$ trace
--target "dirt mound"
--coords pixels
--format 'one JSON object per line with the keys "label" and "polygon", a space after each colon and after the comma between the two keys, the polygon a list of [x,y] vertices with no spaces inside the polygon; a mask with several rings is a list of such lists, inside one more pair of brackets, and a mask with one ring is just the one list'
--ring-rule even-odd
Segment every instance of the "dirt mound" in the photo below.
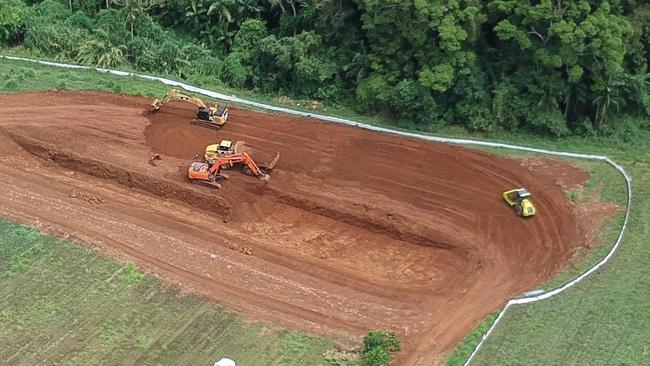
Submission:
{"label": "dirt mound", "polygon": [[[406,365],[428,365],[437,363],[471,328],[510,297],[553,276],[584,243],[585,237],[572,213],[573,208],[553,176],[537,171],[549,166],[549,161],[521,164],[520,160],[497,157],[463,148],[374,133],[364,130],[279,115],[268,115],[232,108],[226,128],[216,131],[190,125],[195,113],[193,105],[173,102],[152,115],[144,115],[149,99],[99,93],[48,92],[0,96],[0,214],[73,235],[115,254],[129,257],[159,276],[252,316],[323,334],[362,336],[368,329],[394,329],[405,342],[398,363]],[[257,161],[269,160],[276,151],[282,155],[268,186],[234,170],[220,192],[190,184],[185,175],[190,158],[222,139],[247,141]],[[501,200],[501,191],[523,185],[532,192],[540,215],[530,220],[522,220]],[[585,179],[584,173],[557,163],[566,183]],[[92,204],[71,196],[70,192],[84,192],[84,197],[101,197],[101,204]],[[150,164],[152,153],[158,153],[162,159]]]}

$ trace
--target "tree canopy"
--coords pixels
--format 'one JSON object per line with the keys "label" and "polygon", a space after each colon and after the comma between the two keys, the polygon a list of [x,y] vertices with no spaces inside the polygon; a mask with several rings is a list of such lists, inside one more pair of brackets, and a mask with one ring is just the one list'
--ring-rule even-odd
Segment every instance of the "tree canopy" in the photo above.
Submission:
{"label": "tree canopy", "polygon": [[219,82],[264,93],[312,99],[349,106],[363,113],[383,115],[402,127],[433,131],[447,125],[459,125],[476,131],[525,131],[559,137],[572,134],[633,136],[636,129],[647,128],[650,111],[648,61],[650,54],[650,5],[634,0],[525,1],[521,0],[187,0],[0,0],[0,44],[11,46],[23,43],[28,50],[55,58],[108,67],[128,65],[147,72],[167,74],[197,83]]}

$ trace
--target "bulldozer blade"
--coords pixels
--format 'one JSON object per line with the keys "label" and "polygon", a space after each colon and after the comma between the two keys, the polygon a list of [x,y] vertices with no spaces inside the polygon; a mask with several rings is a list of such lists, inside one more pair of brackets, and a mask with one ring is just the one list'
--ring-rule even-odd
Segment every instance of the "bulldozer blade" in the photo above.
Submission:
{"label": "bulldozer blade", "polygon": [[221,129],[222,126],[218,124],[213,122],[196,119],[193,119],[191,123],[194,125],[198,126],[217,130]]}
{"label": "bulldozer blade", "polygon": [[274,158],[270,163],[266,163],[266,164],[263,163],[259,165],[260,167],[268,171],[272,170],[279,160],[280,156],[280,155],[279,151]]}

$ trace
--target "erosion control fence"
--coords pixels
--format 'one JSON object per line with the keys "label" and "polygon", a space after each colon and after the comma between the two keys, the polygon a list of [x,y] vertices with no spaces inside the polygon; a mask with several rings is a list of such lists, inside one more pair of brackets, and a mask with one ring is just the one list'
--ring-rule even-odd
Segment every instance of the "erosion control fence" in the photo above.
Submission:
{"label": "erosion control fence", "polygon": [[301,116],[325,121],[353,126],[379,132],[409,137],[428,141],[452,144],[493,147],[551,155],[591,160],[604,161],[613,167],[624,177],[627,187],[627,199],[623,224],[615,242],[608,253],[600,260],[587,270],[568,282],[554,289],[540,292],[534,291],[534,295],[515,298],[509,301],[491,326],[484,335],[464,364],[469,365],[480,349],[483,344],[511,307],[539,301],[555,296],[567,290],[583,280],[592,273],[596,271],[611,259],[621,244],[624,233],[627,227],[632,196],[631,179],[622,166],[605,156],[555,151],[501,143],[464,139],[439,137],[395,130],[372,125],[343,118],[283,108],[253,101],[238,97],[204,89],[181,82],[160,77],[123,71],[68,64],[18,57],[0,55],[0,57],[7,59],[31,62],[58,67],[78,69],[88,69],[128,77],[133,76],[158,82],[214,98],[239,104],[282,113]]}

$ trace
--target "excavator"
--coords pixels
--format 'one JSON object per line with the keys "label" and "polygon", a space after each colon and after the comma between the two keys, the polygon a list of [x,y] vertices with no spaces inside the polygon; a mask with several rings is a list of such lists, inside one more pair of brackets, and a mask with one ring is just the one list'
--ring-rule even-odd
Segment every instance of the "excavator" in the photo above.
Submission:
{"label": "excavator", "polygon": [[[214,188],[220,189],[221,185],[217,181],[221,179],[228,179],[228,176],[222,171],[241,164],[243,173],[250,176],[255,176],[266,183],[270,182],[270,177],[269,173],[278,162],[280,155],[278,152],[270,164],[257,164],[247,152],[233,152],[233,153],[216,156],[214,160],[208,159],[201,161],[196,161],[191,164],[188,170],[188,177],[194,183],[208,186]],[[195,159],[199,158],[196,155]]]}
{"label": "excavator", "polygon": [[184,94],[177,90],[172,89],[161,99],[155,99],[151,105],[150,113],[152,113],[157,111],[165,104],[171,101],[186,101],[195,104],[198,108],[196,118],[192,120],[192,124],[213,129],[220,129],[228,121],[228,108],[225,106],[221,106],[218,104],[207,104],[200,98]]}

